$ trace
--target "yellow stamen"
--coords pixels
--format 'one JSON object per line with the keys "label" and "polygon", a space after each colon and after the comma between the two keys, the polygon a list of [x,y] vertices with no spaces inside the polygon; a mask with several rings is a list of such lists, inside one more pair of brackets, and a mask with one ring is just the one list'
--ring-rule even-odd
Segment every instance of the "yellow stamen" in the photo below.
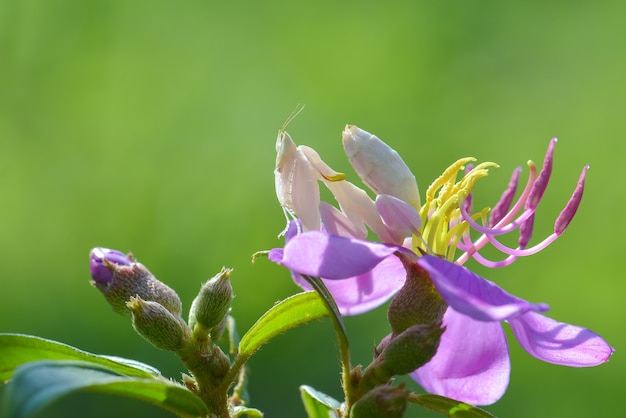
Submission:
{"label": "yellow stamen", "polygon": [[426,193],[426,201],[434,199],[435,192],[445,184],[454,181],[459,170],[463,169],[464,165],[469,162],[476,161],[476,159],[472,157],[467,157],[458,160],[445,170],[429,187]]}
{"label": "yellow stamen", "polygon": [[[476,160],[469,157],[458,160],[449,167],[431,184],[426,193],[426,201],[420,211],[422,221],[421,236],[413,235],[412,249],[418,254],[420,250],[441,255],[452,261],[459,242],[469,229],[469,224],[462,219],[460,207],[472,191],[477,181],[488,175],[488,168],[500,166],[492,162],[481,163],[468,172],[458,181],[456,180],[459,172],[464,169],[465,164]],[[482,219],[484,223],[490,208],[485,208],[479,213],[472,215],[473,220]]]}

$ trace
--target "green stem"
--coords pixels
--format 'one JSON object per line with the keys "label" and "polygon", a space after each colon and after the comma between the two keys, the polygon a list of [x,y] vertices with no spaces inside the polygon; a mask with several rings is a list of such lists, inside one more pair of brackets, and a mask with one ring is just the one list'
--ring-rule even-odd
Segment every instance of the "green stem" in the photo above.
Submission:
{"label": "green stem", "polygon": [[349,416],[353,401],[353,392],[351,376],[351,364],[349,348],[349,343],[346,330],[342,320],[341,314],[331,294],[321,279],[316,277],[301,275],[320,296],[323,300],[332,314],[331,319],[337,335],[341,355],[342,377],[342,385],[344,393],[346,407],[345,410],[345,416]]}
{"label": "green stem", "polygon": [[202,333],[194,330],[193,336],[184,347],[176,351],[177,355],[195,379],[198,389],[196,393],[205,403],[209,409],[211,416],[222,418],[230,418],[228,406],[228,389],[229,385],[224,389],[222,384],[226,373],[224,369],[228,367],[228,359],[221,359],[220,355],[224,356],[216,345],[217,351],[211,348],[210,340],[204,337]]}

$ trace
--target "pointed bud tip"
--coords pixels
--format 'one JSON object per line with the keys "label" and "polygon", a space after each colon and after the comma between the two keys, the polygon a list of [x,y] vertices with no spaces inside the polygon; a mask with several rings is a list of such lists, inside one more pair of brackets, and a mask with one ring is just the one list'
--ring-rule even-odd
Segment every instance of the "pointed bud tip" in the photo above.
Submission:
{"label": "pointed bud tip", "polygon": [[199,293],[194,300],[190,309],[189,324],[193,330],[198,324],[205,329],[210,330],[219,325],[230,310],[231,303],[234,297],[230,279],[233,269],[222,267],[221,271],[212,278],[202,285]]}
{"label": "pointed bud tip", "polygon": [[157,302],[144,300],[139,296],[131,296],[126,305],[132,314],[132,320],[133,328],[145,339],[159,349],[168,350],[177,350],[183,345],[189,336],[190,332],[183,320],[173,314],[161,304]]}

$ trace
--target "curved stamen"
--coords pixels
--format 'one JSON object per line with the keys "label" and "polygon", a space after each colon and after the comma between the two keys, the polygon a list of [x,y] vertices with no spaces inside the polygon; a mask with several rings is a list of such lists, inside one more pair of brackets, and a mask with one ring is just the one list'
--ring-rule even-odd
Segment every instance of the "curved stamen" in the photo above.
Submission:
{"label": "curved stamen", "polygon": [[519,182],[519,178],[522,168],[518,166],[513,172],[513,173],[507,187],[503,193],[500,199],[494,207],[491,212],[489,221],[489,225],[493,226],[499,222],[503,218],[510,207],[514,197]]}
{"label": "curved stamen", "polygon": [[557,138],[553,138],[550,142],[548,149],[545,156],[542,168],[536,181],[534,184],[526,203],[526,208],[536,208],[543,196],[548,184],[552,171],[554,151],[554,147],[557,141]]}
{"label": "curved stamen", "polygon": [[586,165],[583,169],[578,181],[577,185],[570,199],[567,203],[565,207],[560,213],[556,220],[554,229],[555,233],[559,235],[562,234],[569,224],[576,213],[583,195],[585,178],[586,178],[586,173],[590,166]]}
{"label": "curved stamen", "polygon": [[507,234],[524,225],[535,212],[536,209],[528,209],[523,212],[515,221],[509,224],[502,228],[496,228],[486,227],[477,223],[473,221],[471,215],[466,212],[465,208],[461,207],[461,212],[463,216],[464,220],[468,222],[472,228],[484,234],[496,236],[501,235]]}
{"label": "curved stamen", "polygon": [[[510,223],[524,205],[529,193],[536,178],[536,166],[532,161],[528,161],[529,172],[529,176],[525,187],[517,201],[509,211],[493,228],[499,228]],[[489,242],[486,234],[484,234],[474,242],[474,246],[459,257],[456,261],[457,264],[462,265],[471,257],[473,253],[477,251]]]}
{"label": "curved stamen", "polygon": [[497,249],[506,254],[513,255],[519,257],[532,255],[537,253],[544,249],[557,239],[559,235],[555,233],[552,233],[541,242],[534,246],[530,248],[524,249],[520,248],[514,249],[506,246],[498,241],[495,237],[491,236],[486,236],[490,243]]}
{"label": "curved stamen", "polygon": [[[518,257],[514,255],[509,255],[503,260],[499,261],[495,261],[489,260],[480,254],[479,254],[478,250],[472,253],[472,257],[478,262],[483,265],[490,268],[499,268],[507,266],[513,263]],[[470,238],[468,233],[467,236],[464,236],[465,244],[469,247],[474,246]]]}

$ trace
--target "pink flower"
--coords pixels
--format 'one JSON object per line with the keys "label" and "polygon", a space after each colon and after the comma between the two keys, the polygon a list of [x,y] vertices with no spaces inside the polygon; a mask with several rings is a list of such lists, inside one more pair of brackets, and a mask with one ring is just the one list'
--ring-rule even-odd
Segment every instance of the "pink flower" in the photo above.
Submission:
{"label": "pink flower", "polygon": [[[324,164],[318,154],[308,147],[297,147],[285,132],[279,133],[276,175],[279,201],[287,213],[296,219],[287,231],[285,247],[270,251],[270,259],[290,269],[297,284],[308,287],[300,275],[322,277],[344,315],[358,314],[373,309],[386,301],[404,285],[407,272],[400,258],[414,262],[427,272],[437,292],[449,307],[443,317],[444,331],[437,352],[431,361],[410,374],[429,392],[480,405],[494,403],[504,394],[509,381],[510,367],[507,343],[500,322],[508,322],[521,346],[533,356],[546,362],[574,367],[594,366],[607,361],[614,349],[600,337],[587,329],[555,321],[538,313],[548,310],[547,304],[534,304],[514,296],[462,266],[470,258],[492,268],[506,266],[519,257],[534,254],[547,246],[563,233],[574,215],[581,200],[587,167],[582,172],[572,197],[556,220],[553,234],[537,245],[529,247],[535,213],[548,184],[552,169],[555,139],[551,141],[540,174],[533,163],[529,163],[530,176],[524,189],[513,204],[521,169],[514,170],[511,182],[494,208],[471,214],[471,194],[477,181],[488,174],[488,168],[498,166],[493,163],[485,163],[463,170],[474,158],[464,158],[451,165],[427,190],[424,204],[421,203],[415,178],[397,153],[378,138],[354,126],[347,126],[343,135],[344,147],[352,165],[363,181],[377,195],[375,200]],[[327,186],[339,204],[338,209],[320,200],[318,185],[319,180]],[[506,254],[503,260],[488,260],[478,253],[489,243]],[[496,237],[518,230],[518,248],[509,248],[500,243]],[[382,242],[367,241],[367,226]],[[481,234],[475,239],[471,238],[471,229]],[[463,251],[455,258],[456,249]]]}

